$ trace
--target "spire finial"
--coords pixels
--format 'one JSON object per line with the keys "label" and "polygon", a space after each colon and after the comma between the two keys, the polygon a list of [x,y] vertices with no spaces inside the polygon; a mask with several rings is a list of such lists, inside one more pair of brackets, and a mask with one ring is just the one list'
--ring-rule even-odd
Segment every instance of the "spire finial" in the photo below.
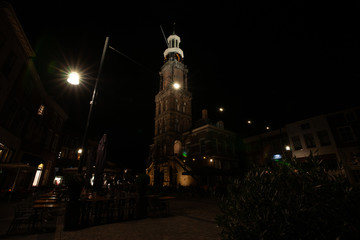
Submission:
{"label": "spire finial", "polygon": [[173,33],[175,36],[175,25],[176,23],[174,21],[173,26]]}

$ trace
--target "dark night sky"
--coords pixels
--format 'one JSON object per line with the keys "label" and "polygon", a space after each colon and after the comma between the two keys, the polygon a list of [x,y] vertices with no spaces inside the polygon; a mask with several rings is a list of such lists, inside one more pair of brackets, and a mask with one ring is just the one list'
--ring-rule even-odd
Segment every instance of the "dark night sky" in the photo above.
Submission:
{"label": "dark night sky", "polygon": [[[99,84],[98,100],[94,110],[89,134],[99,139],[104,132],[111,136],[114,160],[141,167],[153,138],[154,99],[158,90],[159,80],[158,73],[163,63],[163,51],[167,48],[159,25],[161,25],[167,38],[172,32],[173,22],[176,22],[176,32],[182,39],[181,45],[189,71],[190,90],[193,94],[193,120],[200,118],[202,108],[207,108],[211,119],[224,120],[225,128],[242,134],[247,131],[246,120],[251,119],[257,128],[262,129],[267,125],[274,128],[289,122],[299,120],[316,115],[359,105],[359,89],[356,85],[360,78],[360,36],[358,28],[360,22],[359,5],[340,3],[323,5],[305,4],[301,1],[288,1],[284,4],[271,1],[224,1],[194,5],[185,1],[167,1],[154,5],[154,1],[136,2],[121,1],[117,3],[106,1],[93,2],[89,1],[49,1],[42,3],[35,1],[10,1],[37,56],[34,60],[45,86],[50,94],[63,103],[70,116],[69,125],[84,129],[90,100],[106,36],[110,37],[109,45],[120,51],[124,56],[108,48]],[[75,88],[66,86],[64,73],[70,68],[76,68],[85,75],[83,84]],[[215,110],[221,106],[226,110],[221,114]],[[135,151],[133,160],[128,156]]]}

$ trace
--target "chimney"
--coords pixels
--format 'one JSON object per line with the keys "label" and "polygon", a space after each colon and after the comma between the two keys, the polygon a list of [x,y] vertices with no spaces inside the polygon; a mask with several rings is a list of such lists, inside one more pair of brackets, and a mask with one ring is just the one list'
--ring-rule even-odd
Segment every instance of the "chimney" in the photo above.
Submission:
{"label": "chimney", "polygon": [[203,109],[202,112],[202,118],[203,120],[207,120],[208,118],[208,114],[207,109]]}

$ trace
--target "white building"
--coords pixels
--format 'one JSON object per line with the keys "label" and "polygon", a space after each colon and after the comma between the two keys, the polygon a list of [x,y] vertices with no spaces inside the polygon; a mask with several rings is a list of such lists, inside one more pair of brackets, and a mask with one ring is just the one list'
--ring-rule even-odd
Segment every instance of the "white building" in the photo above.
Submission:
{"label": "white building", "polygon": [[325,161],[327,166],[332,169],[337,168],[340,159],[334,138],[326,117],[325,115],[319,115],[314,117],[291,123],[286,125],[285,127],[288,137],[289,137],[290,147],[292,151],[292,155],[298,159],[302,159],[308,157],[312,153],[319,156]]}

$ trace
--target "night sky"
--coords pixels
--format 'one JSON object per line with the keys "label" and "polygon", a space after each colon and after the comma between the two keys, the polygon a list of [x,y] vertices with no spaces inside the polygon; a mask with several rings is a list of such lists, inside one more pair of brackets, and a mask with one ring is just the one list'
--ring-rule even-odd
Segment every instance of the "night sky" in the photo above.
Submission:
{"label": "night sky", "polygon": [[[34,60],[42,80],[49,94],[59,101],[70,116],[67,127],[84,131],[89,103],[97,74],[106,36],[110,37],[109,45],[121,53],[108,48],[99,83],[99,90],[88,136],[100,139],[105,132],[110,136],[111,159],[130,167],[141,169],[144,165],[154,132],[154,100],[159,88],[159,72],[163,62],[163,54],[166,46],[160,25],[167,38],[172,32],[175,21],[175,33],[181,37],[180,47],[184,52],[184,61],[189,70],[189,89],[193,95],[193,121],[199,119],[203,108],[208,109],[210,119],[224,121],[225,128],[243,135],[248,131],[246,121],[251,119],[256,129],[264,129],[267,124],[273,129],[288,123],[313,116],[359,105],[360,55],[360,36],[358,28],[360,21],[359,6],[346,3],[306,4],[302,1],[288,1],[284,4],[271,1],[229,1],[225,0],[194,5],[194,1],[175,1],[155,2],[120,1],[116,3],[112,1],[46,1],[10,1],[36,54]],[[83,84],[76,87],[67,85],[65,73],[74,68],[82,73]],[[222,106],[226,110],[221,113],[216,110]]]}

